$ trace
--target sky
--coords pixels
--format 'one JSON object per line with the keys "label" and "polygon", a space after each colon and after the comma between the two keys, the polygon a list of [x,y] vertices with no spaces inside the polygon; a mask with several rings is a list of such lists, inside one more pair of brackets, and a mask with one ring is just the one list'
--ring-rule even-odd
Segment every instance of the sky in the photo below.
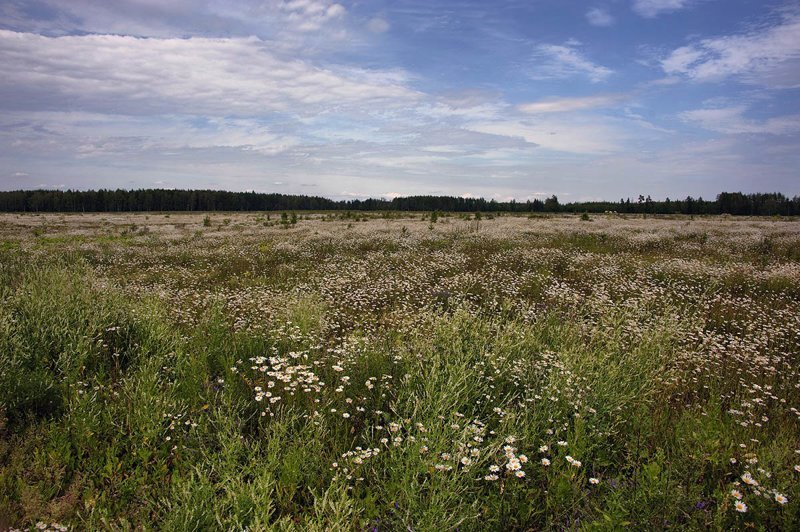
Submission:
{"label": "sky", "polygon": [[759,0],[497,0],[491,1],[439,0],[0,0],[0,189],[194,188],[318,195],[339,199],[427,194],[526,200],[557,195],[562,202],[649,196],[656,198],[714,197],[721,191],[800,193],[800,2]]}

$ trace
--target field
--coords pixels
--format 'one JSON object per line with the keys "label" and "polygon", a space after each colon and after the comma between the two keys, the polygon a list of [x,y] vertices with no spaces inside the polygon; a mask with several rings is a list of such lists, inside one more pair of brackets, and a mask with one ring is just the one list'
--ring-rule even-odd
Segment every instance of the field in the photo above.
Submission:
{"label": "field", "polygon": [[465,530],[800,529],[800,220],[769,218],[575,216],[484,216],[343,212],[288,215],[278,213],[2,214],[0,224],[0,528],[219,530]]}

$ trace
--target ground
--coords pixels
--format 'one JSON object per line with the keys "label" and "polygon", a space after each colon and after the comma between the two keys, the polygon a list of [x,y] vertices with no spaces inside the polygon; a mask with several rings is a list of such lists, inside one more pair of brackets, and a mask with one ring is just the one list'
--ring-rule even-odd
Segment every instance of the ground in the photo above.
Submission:
{"label": "ground", "polygon": [[296,213],[194,213],[0,214],[0,528],[68,528],[431,530],[745,528],[792,529],[800,528],[800,220],[781,218],[499,215],[400,213]]}

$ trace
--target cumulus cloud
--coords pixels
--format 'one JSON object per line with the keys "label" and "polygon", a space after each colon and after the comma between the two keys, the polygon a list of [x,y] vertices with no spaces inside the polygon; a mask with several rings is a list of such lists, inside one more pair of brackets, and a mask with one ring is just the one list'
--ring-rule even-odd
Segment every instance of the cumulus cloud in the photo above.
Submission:
{"label": "cumulus cloud", "polygon": [[800,114],[787,115],[760,120],[751,119],[744,116],[748,110],[748,106],[740,106],[692,110],[681,113],[681,118],[687,122],[691,122],[711,131],[727,134],[760,134],[783,135],[796,133],[800,132]]}
{"label": "cumulus cloud", "polygon": [[163,111],[174,113],[228,115],[243,113],[261,115],[272,112],[288,112],[300,114],[322,106],[340,106],[374,104],[390,105],[394,101],[411,101],[418,95],[404,84],[404,74],[399,71],[378,71],[355,68],[322,68],[304,60],[282,57],[272,52],[268,44],[256,38],[209,39],[205,38],[175,39],[139,38],[111,35],[94,35],[51,37],[0,30],[0,61],[4,66],[4,75],[0,82],[0,94],[17,107],[53,105],[119,112],[139,113]]}
{"label": "cumulus cloud", "polygon": [[653,18],[663,13],[677,11],[686,8],[691,3],[690,0],[633,0],[632,9],[641,16],[647,18]]}
{"label": "cumulus cloud", "polygon": [[615,22],[614,18],[606,9],[594,7],[588,10],[585,15],[588,22],[593,26],[604,27],[612,26]]}
{"label": "cumulus cloud", "polygon": [[792,13],[784,15],[779,22],[752,32],[701,40],[695,43],[675,49],[661,63],[661,67],[667,74],[680,76],[700,82],[718,81],[731,77],[736,77],[747,83],[763,85],[778,88],[800,88],[800,15]]}
{"label": "cumulus cloud", "polygon": [[529,114],[558,113],[613,106],[619,103],[628,97],[626,94],[606,94],[585,97],[567,98],[551,98],[529,103],[521,104],[517,107],[520,111]]}
{"label": "cumulus cloud", "polygon": [[563,45],[545,44],[537,46],[534,52],[534,58],[537,62],[531,75],[532,79],[555,79],[582,76],[586,77],[593,83],[604,81],[613,74],[613,70],[594,63],[585,57],[578,47],[578,43],[574,41],[569,41]]}

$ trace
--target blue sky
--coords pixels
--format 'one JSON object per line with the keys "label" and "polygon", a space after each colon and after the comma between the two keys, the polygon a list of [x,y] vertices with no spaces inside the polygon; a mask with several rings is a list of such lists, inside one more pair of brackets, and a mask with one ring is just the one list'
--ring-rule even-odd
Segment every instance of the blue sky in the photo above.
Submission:
{"label": "blue sky", "polygon": [[208,188],[322,195],[335,198],[438,194],[524,200],[556,194],[564,201],[637,197],[714,197],[719,191],[780,191],[793,196],[800,191],[800,2],[725,0],[492,1],[171,0],[0,0],[0,188]]}

